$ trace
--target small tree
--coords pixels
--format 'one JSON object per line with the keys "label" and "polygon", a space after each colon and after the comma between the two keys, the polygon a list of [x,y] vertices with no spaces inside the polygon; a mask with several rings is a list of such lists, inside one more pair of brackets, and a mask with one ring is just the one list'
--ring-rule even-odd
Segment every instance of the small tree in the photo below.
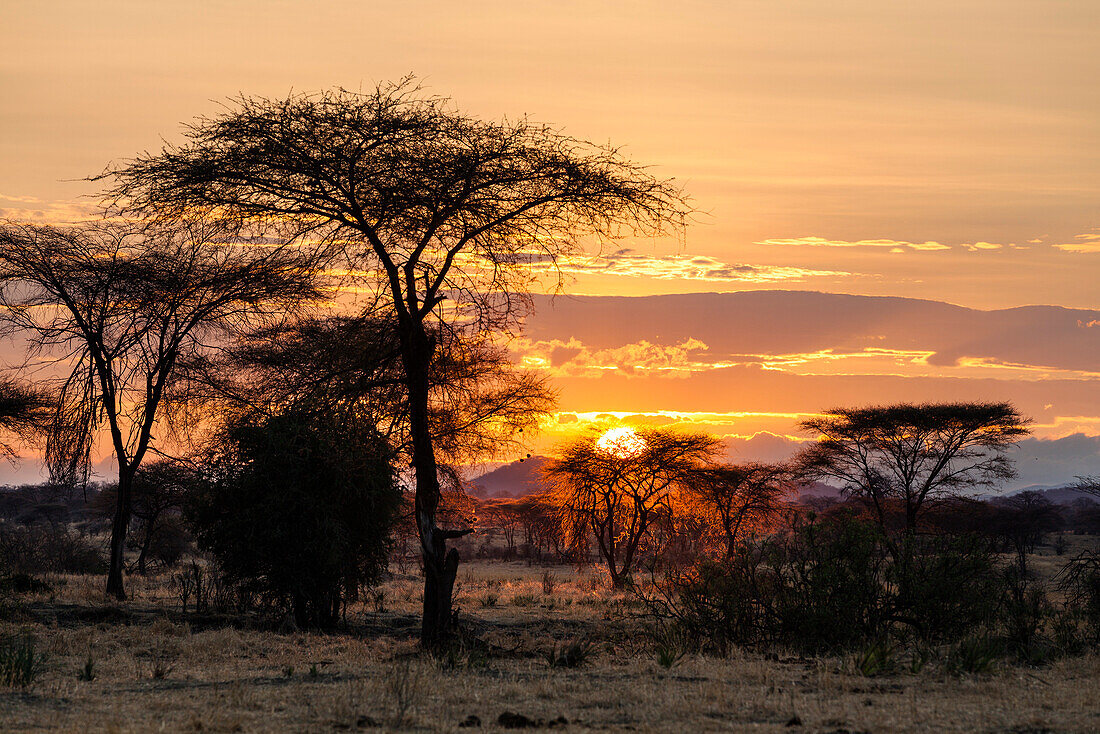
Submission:
{"label": "small tree", "polygon": [[112,525],[107,593],[124,599],[123,555],[132,509],[132,489],[135,473],[149,451],[157,422],[173,415],[163,409],[187,404],[177,391],[182,384],[179,364],[217,346],[213,342],[222,329],[285,314],[318,297],[313,266],[295,248],[234,246],[234,231],[192,220],[166,225],[90,225],[62,228],[26,225],[0,227],[0,304],[7,325],[30,340],[31,354],[43,354],[69,372],[59,380],[54,414],[49,426],[45,457],[55,480],[70,482],[85,478],[98,429],[106,423],[118,468],[118,490]]}
{"label": "small tree", "polygon": [[342,422],[328,415],[297,408],[272,417],[256,416],[236,419],[225,429],[188,511],[200,547],[212,553],[229,580],[291,609],[299,627],[331,627],[338,621],[342,604],[365,586],[376,583],[387,566],[390,530],[400,506],[401,495],[391,463],[391,451],[370,425]]}
{"label": "small tree", "polygon": [[[182,524],[182,512],[188,495],[195,485],[197,475],[194,469],[180,462],[163,458],[143,464],[136,470],[132,487],[131,510],[136,521],[130,546],[138,551],[137,565],[138,573],[146,575],[150,557],[169,565],[176,562],[186,548],[189,536]],[[95,503],[109,515],[117,504],[117,487],[108,487],[97,494]]]}
{"label": "small tree", "polygon": [[547,463],[544,474],[554,485],[554,495],[573,545],[586,545],[589,534],[594,537],[600,556],[607,566],[613,585],[620,588],[627,583],[638,558],[639,549],[656,522],[671,515],[676,491],[717,454],[719,441],[704,434],[681,434],[664,429],[647,428],[639,430],[615,429],[600,436],[593,434],[580,437],[562,447],[559,456]]}
{"label": "small tree", "polygon": [[689,501],[694,511],[700,515],[706,531],[718,538],[728,560],[732,560],[740,544],[748,533],[768,528],[779,515],[782,497],[789,491],[793,478],[791,468],[783,464],[749,463],[738,465],[722,465],[704,468],[690,476],[687,486],[689,490]]}
{"label": "small tree", "polygon": [[993,486],[1016,475],[1006,451],[1027,434],[1029,420],[1021,416],[1010,403],[953,403],[945,404],[903,404],[826,411],[822,416],[803,421],[800,427],[820,438],[797,456],[801,472],[807,476],[842,482],[845,490],[869,506],[882,526],[886,528],[890,505],[897,502],[903,508],[905,534],[913,535],[924,510],[930,505],[981,486]]}

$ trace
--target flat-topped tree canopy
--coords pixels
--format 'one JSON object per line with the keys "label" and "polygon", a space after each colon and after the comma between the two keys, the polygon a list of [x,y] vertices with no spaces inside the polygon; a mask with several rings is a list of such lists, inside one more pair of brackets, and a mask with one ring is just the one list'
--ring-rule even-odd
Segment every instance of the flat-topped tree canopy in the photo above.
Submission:
{"label": "flat-topped tree canopy", "polygon": [[848,492],[868,502],[884,524],[889,502],[900,501],[905,508],[905,526],[909,532],[915,530],[920,513],[927,505],[978,487],[993,486],[1016,475],[1007,451],[1029,433],[1030,420],[1021,415],[1010,403],[975,402],[963,403],[897,404],[893,405],[832,409],[800,423],[803,430],[819,438],[799,455],[799,463],[805,476],[841,481]]}

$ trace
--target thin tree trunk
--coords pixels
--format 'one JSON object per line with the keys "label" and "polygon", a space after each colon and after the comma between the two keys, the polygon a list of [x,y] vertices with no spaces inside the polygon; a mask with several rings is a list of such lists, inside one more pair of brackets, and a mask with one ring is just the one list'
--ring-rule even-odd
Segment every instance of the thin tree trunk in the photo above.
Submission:
{"label": "thin tree trunk", "polygon": [[133,472],[127,467],[120,467],[117,497],[115,512],[113,519],[111,536],[109,569],[106,589],[106,593],[115,597],[120,600],[126,600],[123,576],[123,568],[125,541],[131,513],[131,495]]}
{"label": "thin tree trunk", "polygon": [[147,526],[138,559],[138,572],[143,576],[147,576],[147,557],[149,548],[151,544],[152,533]]}

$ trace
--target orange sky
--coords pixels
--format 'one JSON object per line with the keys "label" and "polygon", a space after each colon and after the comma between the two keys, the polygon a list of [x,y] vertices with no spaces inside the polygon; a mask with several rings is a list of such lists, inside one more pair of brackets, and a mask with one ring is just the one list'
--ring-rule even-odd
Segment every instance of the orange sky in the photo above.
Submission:
{"label": "orange sky", "polygon": [[[578,413],[633,412],[727,416],[707,427],[732,435],[793,434],[794,414],[859,400],[928,399],[979,394],[1015,400],[1036,416],[1043,438],[1100,434],[1100,33],[1100,4],[1090,0],[755,1],[711,2],[401,2],[16,2],[5,2],[0,47],[0,216],[54,220],[77,217],[91,188],[78,180],[138,151],[179,139],[180,122],[218,109],[218,101],[239,92],[268,95],[340,85],[354,89],[413,72],[468,111],[490,118],[526,114],[582,137],[624,145],[628,155],[681,182],[703,214],[682,241],[622,242],[620,251],[573,264],[570,294],[639,296],[766,289],[907,297],[987,310],[1038,304],[1084,309],[1036,315],[1004,311],[942,324],[917,309],[893,321],[861,318],[872,300],[843,309],[834,328],[797,329],[799,296],[788,294],[755,310],[726,301],[684,309],[678,328],[582,335],[562,318],[535,316],[543,331],[517,347],[517,355],[541,369],[555,348],[565,361],[550,367],[562,391],[562,426]],[[785,343],[768,343],[742,328],[747,319],[792,336]],[[635,298],[612,318],[629,321],[654,302]],[[570,318],[597,322],[604,302],[584,302],[593,310]],[[721,333],[735,334],[746,344],[719,344]],[[907,337],[922,318],[932,326]]]}

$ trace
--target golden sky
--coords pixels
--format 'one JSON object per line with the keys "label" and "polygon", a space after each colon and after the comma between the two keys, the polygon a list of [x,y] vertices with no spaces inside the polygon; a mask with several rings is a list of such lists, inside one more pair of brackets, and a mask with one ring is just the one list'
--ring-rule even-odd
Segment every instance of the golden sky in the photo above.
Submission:
{"label": "golden sky", "polygon": [[[179,140],[180,124],[238,93],[276,95],[336,86],[356,89],[415,72],[432,92],[451,96],[463,110],[489,118],[525,115],[588,139],[622,145],[628,155],[681,182],[701,213],[682,241],[622,241],[618,249],[571,264],[572,295],[619,296],[772,290],[904,297],[980,310],[972,317],[939,322],[916,306],[897,322],[870,322],[879,301],[855,301],[829,329],[816,319],[800,329],[799,295],[788,294],[753,310],[730,300],[686,307],[679,327],[624,335],[612,321],[600,335],[582,333],[550,315],[517,354],[539,369],[555,347],[569,359],[551,367],[562,390],[562,415],[646,411],[740,415],[738,435],[791,433],[794,415],[844,402],[978,394],[1017,400],[1035,414],[1045,438],[1100,434],[1100,153],[1100,4],[1094,0],[922,0],[918,2],[787,0],[688,2],[207,2],[39,2],[7,0],[0,29],[0,216],[57,220],[77,217],[93,188],[79,180],[142,150]],[[792,337],[782,344],[763,343],[742,328],[749,319]],[[612,317],[629,321],[656,303],[640,297]],[[1030,304],[1080,309],[1021,314],[1008,310]],[[718,344],[723,323],[747,344]],[[570,317],[593,322],[607,302],[591,301],[589,315]],[[749,421],[746,411],[779,416]]]}

